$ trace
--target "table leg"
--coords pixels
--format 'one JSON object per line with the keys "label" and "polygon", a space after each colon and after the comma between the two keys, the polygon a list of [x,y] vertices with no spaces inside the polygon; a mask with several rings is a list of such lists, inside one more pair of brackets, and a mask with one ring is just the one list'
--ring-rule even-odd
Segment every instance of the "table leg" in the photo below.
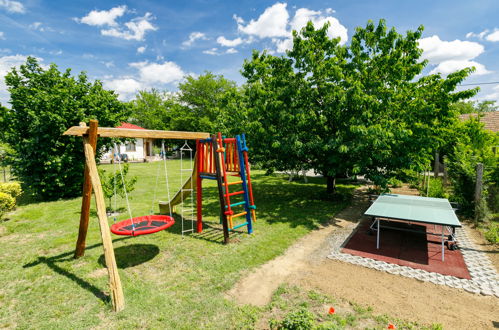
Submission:
{"label": "table leg", "polygon": [[380,220],[379,219],[375,220],[377,221],[377,249],[379,249],[379,245],[380,229],[380,222],[379,224]]}
{"label": "table leg", "polygon": [[442,261],[444,261],[444,227],[442,224],[441,228],[442,226],[441,246],[442,244]]}

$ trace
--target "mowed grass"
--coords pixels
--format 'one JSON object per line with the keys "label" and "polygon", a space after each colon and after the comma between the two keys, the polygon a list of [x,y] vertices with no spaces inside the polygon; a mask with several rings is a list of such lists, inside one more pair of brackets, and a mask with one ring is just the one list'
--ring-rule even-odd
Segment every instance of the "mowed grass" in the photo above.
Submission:
{"label": "mowed grass", "polygon": [[[219,205],[215,182],[205,180],[203,193],[205,229],[201,234],[188,234],[182,238],[180,217],[176,215],[175,225],[159,233],[131,238],[112,235],[126,302],[125,311],[118,313],[112,312],[108,294],[108,278],[104,266],[103,250],[93,201],[85,256],[77,260],[72,259],[77,236],[81,203],[81,198],[24,205],[9,215],[0,225],[0,328],[32,328],[43,329],[66,328],[166,328],[186,329],[199,328],[239,328],[252,327],[264,310],[248,306],[240,307],[224,297],[224,293],[233,286],[235,282],[254,268],[279,255],[298,238],[325,222],[348,204],[348,199],[327,200],[323,198],[325,186],[322,178],[310,179],[309,183],[289,182],[283,175],[266,176],[263,171],[253,171],[252,175],[258,220],[250,236],[243,229],[231,234],[232,243],[223,246],[221,226],[218,219]],[[162,162],[130,164],[130,174],[138,177],[136,188],[130,195],[133,216],[149,215],[155,188],[157,168]],[[168,160],[168,166],[171,197],[180,188],[180,160]],[[163,176],[161,176],[156,199],[168,200]],[[354,186],[341,186],[343,193],[353,190]],[[127,212],[123,210],[117,221],[128,218]],[[113,171],[113,165],[100,165],[107,171]],[[125,208],[125,200],[118,200],[118,207]],[[154,212],[159,211],[155,201]]]}

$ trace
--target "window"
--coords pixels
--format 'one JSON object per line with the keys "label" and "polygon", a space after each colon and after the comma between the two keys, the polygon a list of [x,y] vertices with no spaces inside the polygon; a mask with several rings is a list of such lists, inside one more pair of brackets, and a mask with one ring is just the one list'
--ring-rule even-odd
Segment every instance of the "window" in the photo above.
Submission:
{"label": "window", "polygon": [[135,143],[129,143],[127,144],[126,145],[126,151],[134,152],[136,151],[136,147]]}

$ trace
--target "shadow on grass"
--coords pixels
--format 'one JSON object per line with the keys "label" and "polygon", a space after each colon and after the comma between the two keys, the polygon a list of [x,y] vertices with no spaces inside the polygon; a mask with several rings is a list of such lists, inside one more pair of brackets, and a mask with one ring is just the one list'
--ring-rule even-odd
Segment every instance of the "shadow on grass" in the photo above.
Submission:
{"label": "shadow on grass", "polygon": [[[133,244],[119,247],[114,249],[117,266],[119,268],[124,268],[133,267],[141,264],[153,259],[160,252],[159,248],[155,245],[149,244]],[[102,266],[106,266],[104,253],[99,257],[98,261]]]}
{"label": "shadow on grass", "polygon": [[[87,281],[83,279],[63,268],[58,265],[58,263],[67,262],[74,260],[74,250],[72,250],[55,256],[49,257],[39,257],[34,261],[30,263],[23,265],[23,268],[28,268],[36,266],[40,264],[45,264],[56,273],[66,277],[74,282],[82,288],[92,293],[99,299],[106,303],[110,303],[110,297],[100,289]],[[102,246],[101,242],[93,245],[86,247],[86,250],[93,249]],[[113,243],[129,239],[131,237],[126,237],[113,240]]]}
{"label": "shadow on grass", "polygon": [[[325,178],[309,178],[309,183],[297,182],[288,182],[285,176],[257,174],[252,178],[255,183],[253,189],[257,213],[257,217],[265,218],[269,224],[282,223],[287,223],[292,227],[303,226],[311,230],[316,229],[321,225],[330,222],[332,214],[337,212],[349,202],[355,189],[354,185],[338,185],[336,194],[328,195],[325,190]],[[218,191],[216,187],[203,188],[203,212],[203,217],[218,217],[220,210],[218,198]],[[242,196],[237,196],[231,199],[231,203],[242,201]]]}

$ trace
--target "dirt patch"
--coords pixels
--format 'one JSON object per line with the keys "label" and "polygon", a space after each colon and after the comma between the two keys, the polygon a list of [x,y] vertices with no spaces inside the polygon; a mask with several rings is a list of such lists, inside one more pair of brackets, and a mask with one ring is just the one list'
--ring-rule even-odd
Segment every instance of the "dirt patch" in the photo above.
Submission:
{"label": "dirt patch", "polygon": [[106,268],[100,268],[96,270],[95,270],[88,275],[89,278],[98,278],[109,275],[108,274],[108,272]]}
{"label": "dirt patch", "polygon": [[298,241],[281,256],[263,265],[246,277],[241,279],[226,295],[240,304],[248,304],[263,306],[270,302],[273,293],[283,282],[321,291],[334,297],[366,306],[371,306],[375,313],[385,314],[395,317],[427,324],[440,323],[446,328],[457,329],[478,329],[493,328],[498,321],[499,299],[472,294],[463,291],[382,272],[325,258],[329,252],[328,246],[335,231],[351,230],[361,218],[368,205],[367,195],[357,189],[352,205],[338,214],[329,225],[312,232]]}

